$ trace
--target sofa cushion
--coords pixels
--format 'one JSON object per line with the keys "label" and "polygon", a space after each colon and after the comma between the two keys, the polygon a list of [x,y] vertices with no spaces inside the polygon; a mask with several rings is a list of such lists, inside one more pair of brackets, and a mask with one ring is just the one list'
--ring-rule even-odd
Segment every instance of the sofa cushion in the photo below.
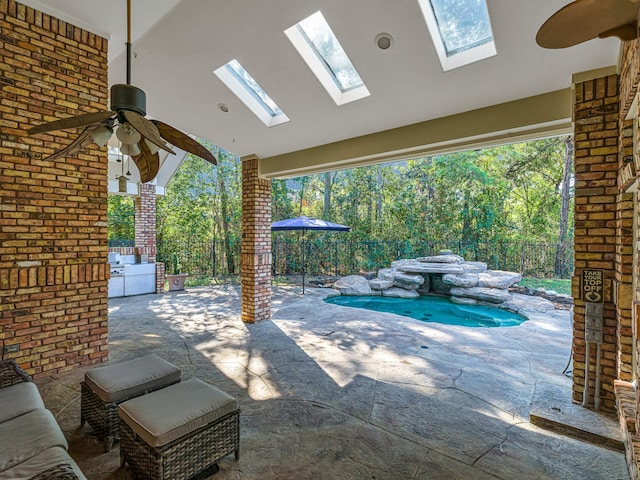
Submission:
{"label": "sofa cushion", "polygon": [[85,383],[104,403],[116,403],[138,395],[145,391],[152,390],[180,381],[181,371],[178,367],[155,355],[150,355],[111,365],[95,368],[85,373]]}
{"label": "sofa cushion", "polygon": [[122,403],[119,407],[119,414],[121,419],[150,446],[157,447],[167,444],[192,432],[238,409],[238,403],[236,399],[216,388],[196,378],[188,380]]}
{"label": "sofa cushion", "polygon": [[0,389],[0,423],[37,409],[44,409],[45,407],[35,384],[31,382],[23,382]]}
{"label": "sofa cushion", "polygon": [[0,480],[29,480],[46,471],[61,465],[68,466],[79,480],[87,480],[75,462],[71,458],[63,448],[59,447],[52,447],[27,460],[12,467],[0,473]]}
{"label": "sofa cushion", "polygon": [[38,409],[6,421],[0,424],[0,471],[6,470],[37,455],[50,448],[57,446],[67,450],[68,444],[53,415],[48,410]]}

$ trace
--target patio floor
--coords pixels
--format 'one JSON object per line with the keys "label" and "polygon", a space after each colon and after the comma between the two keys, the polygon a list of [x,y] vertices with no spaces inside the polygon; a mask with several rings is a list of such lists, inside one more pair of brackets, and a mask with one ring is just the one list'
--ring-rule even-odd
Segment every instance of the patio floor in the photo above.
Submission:
{"label": "patio floor", "polygon": [[[113,363],[153,352],[182,368],[183,379],[196,376],[237,397],[241,406],[241,459],[236,463],[231,455],[222,461],[216,479],[563,479],[629,479],[623,453],[543,430],[528,421],[532,409],[568,415],[613,437],[618,436],[616,419],[571,405],[571,380],[562,374],[570,355],[571,327],[568,311],[554,310],[530,314],[530,320],[515,328],[471,328],[419,322],[406,317],[330,305],[322,302],[327,290],[309,288],[303,298],[299,288],[279,287],[273,289],[272,320],[248,326],[240,321],[240,290],[234,286],[192,288],[182,292],[112,299],[110,303],[110,358]],[[119,444],[107,455],[89,427],[79,428],[79,385],[86,368],[35,381],[70,441],[70,453],[90,479],[130,479],[127,469],[119,468]]]}

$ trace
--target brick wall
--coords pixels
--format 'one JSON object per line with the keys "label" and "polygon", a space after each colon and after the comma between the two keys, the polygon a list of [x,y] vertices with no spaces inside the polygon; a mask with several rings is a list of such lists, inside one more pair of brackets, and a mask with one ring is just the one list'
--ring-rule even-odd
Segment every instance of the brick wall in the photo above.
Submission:
{"label": "brick wall", "polygon": [[638,133],[633,127],[637,120],[638,111],[630,111],[637,92],[640,78],[640,62],[639,41],[635,41],[623,43],[620,72],[620,136],[618,170],[618,185],[620,193],[618,197],[618,217],[616,255],[616,302],[618,321],[618,369],[619,379],[615,383],[615,390],[621,426],[625,445],[627,462],[631,478],[635,480],[640,478],[640,470],[639,466],[640,438],[637,434],[638,415],[640,400],[640,391],[631,383],[634,378],[634,367],[637,375],[637,347],[635,352],[636,358],[634,363],[634,340],[637,344],[639,314],[637,272],[634,277],[633,265],[634,249],[638,248],[637,240],[639,236],[637,215],[640,198],[639,192],[625,193],[634,182],[640,169],[640,155],[633,149],[634,140],[638,146]]}
{"label": "brick wall", "polygon": [[271,290],[270,291],[271,271],[271,181],[258,177],[258,159],[254,157],[242,158],[242,226],[241,259],[242,315],[242,320],[249,323],[270,319],[270,314]]}
{"label": "brick wall", "polygon": [[18,346],[16,353],[0,353],[5,358],[15,358],[30,374],[67,371],[77,366],[103,361],[108,356],[107,345],[107,151],[92,145],[74,157],[52,161],[44,160],[48,155],[68,144],[76,132],[62,132],[26,137],[25,132],[30,126],[80,113],[106,109],[108,96],[107,75],[107,40],[10,0],[0,0],[0,333],[0,346]]}
{"label": "brick wall", "polygon": [[615,291],[617,295],[614,299],[616,306],[617,328],[616,332],[617,342],[617,378],[626,381],[633,381],[632,362],[632,330],[631,326],[632,318],[633,286],[632,282],[633,278],[633,233],[634,197],[633,193],[620,193],[617,198],[616,254],[615,271]]}
{"label": "brick wall", "polygon": [[146,183],[140,185],[140,194],[135,199],[135,245],[137,249],[137,253],[149,255],[149,262],[155,262],[156,252],[156,192],[155,185]]}
{"label": "brick wall", "polygon": [[[612,296],[613,283],[615,279],[618,178],[619,101],[617,74],[576,84],[574,112],[575,119],[575,270],[572,285],[574,301],[573,363],[573,400],[582,403],[585,380],[586,355],[585,332],[585,303],[582,299],[580,281],[583,269],[603,269],[605,278],[604,313],[604,339],[600,363],[601,387],[600,395],[601,408],[611,411],[615,410],[615,396],[613,390],[613,383],[617,376],[617,327],[616,308]],[[591,400],[595,392],[596,352],[595,347],[590,350],[589,397]],[[593,406],[593,399],[588,403]]]}

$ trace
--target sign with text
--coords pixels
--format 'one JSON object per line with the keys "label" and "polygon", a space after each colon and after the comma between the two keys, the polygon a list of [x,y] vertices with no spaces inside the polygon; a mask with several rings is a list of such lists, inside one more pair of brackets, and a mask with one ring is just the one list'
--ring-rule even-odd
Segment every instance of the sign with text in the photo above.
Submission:
{"label": "sign with text", "polygon": [[604,303],[604,271],[600,269],[583,269],[582,276],[582,299],[588,302],[599,303]]}

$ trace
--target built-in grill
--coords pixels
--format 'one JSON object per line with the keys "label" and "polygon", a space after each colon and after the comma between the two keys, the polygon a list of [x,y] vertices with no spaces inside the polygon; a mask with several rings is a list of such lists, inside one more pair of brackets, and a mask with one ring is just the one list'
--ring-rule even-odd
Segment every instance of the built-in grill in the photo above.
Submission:
{"label": "built-in grill", "polygon": [[136,259],[135,255],[121,255],[117,253],[113,252],[109,254],[109,260],[110,277],[108,291],[108,298],[151,293],[156,291],[156,267],[154,263],[133,263]]}
{"label": "built-in grill", "polygon": [[110,275],[111,277],[124,275],[124,265],[120,265],[116,264],[117,265],[110,264]]}

